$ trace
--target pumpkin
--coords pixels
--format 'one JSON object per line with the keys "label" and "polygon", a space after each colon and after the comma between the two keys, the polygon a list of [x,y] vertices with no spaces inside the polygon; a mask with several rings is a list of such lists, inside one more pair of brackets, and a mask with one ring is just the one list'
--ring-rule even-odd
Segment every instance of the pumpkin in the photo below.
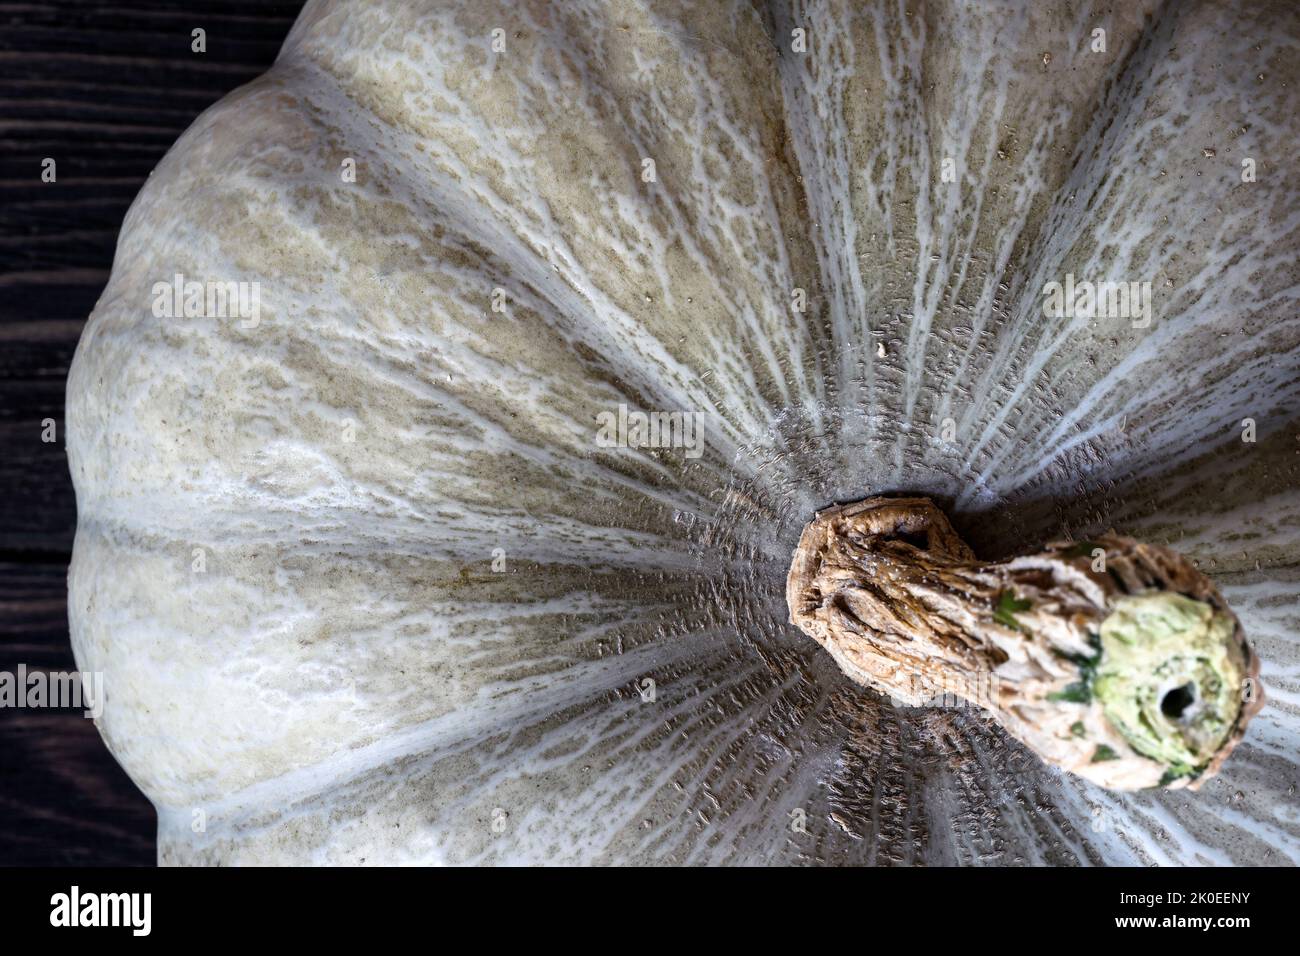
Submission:
{"label": "pumpkin", "polygon": [[[161,863],[589,862],[1062,863],[1250,862],[1300,858],[1300,826],[1286,799],[1296,773],[1297,463],[1296,181],[1285,173],[1298,113],[1291,4],[921,4],[498,0],[311,0],[270,72],[205,112],[162,161],[126,217],[110,281],[81,338],[67,388],[69,456],[80,516],[69,582],[70,631],[80,668],[104,674],[103,740],[158,809]],[[1212,577],[1257,648],[1270,698],[1231,758],[1199,793],[1111,792],[1046,764],[968,707],[908,708],[857,685],[787,619],[785,580],[802,528],[827,505],[895,491],[933,498],[977,553],[997,560],[1049,539],[1107,532],[1176,548]],[[1081,292],[1138,283],[1124,315],[1103,316]]]}

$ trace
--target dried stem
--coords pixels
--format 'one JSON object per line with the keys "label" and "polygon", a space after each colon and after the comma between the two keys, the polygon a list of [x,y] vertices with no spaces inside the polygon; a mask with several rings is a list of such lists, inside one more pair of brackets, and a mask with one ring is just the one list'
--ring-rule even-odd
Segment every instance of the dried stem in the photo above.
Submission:
{"label": "dried stem", "polygon": [[930,499],[878,497],[822,512],[806,527],[794,554],[786,588],[792,622],[825,647],[848,677],[912,707],[955,697],[979,707],[1047,762],[1114,789],[1195,786],[1217,771],[1262,703],[1257,661],[1238,622],[1211,581],[1178,552],[1108,533],[1085,543],[1056,542],[1035,553],[1000,562],[979,561]]}

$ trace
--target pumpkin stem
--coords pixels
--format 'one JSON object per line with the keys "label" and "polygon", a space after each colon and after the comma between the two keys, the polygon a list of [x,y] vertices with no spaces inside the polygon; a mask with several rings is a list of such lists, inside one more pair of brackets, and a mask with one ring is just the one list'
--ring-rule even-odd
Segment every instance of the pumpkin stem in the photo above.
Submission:
{"label": "pumpkin stem", "polygon": [[1109,533],[1084,543],[1063,541],[1003,562],[980,561],[931,499],[875,497],[818,513],[801,534],[786,583],[791,622],[823,646],[852,681],[885,694],[904,707],[976,707],[1046,761],[1115,789],[1194,786],[1218,769],[1262,703],[1257,661],[1238,623],[1212,582],[1179,553]]}

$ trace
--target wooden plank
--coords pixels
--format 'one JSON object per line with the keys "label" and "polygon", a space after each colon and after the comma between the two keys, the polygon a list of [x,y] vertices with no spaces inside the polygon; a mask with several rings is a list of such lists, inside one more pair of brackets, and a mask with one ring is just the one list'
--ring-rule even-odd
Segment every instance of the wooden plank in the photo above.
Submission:
{"label": "wooden plank", "polygon": [[152,807],[108,753],[91,721],[72,711],[25,710],[13,712],[0,721],[0,861],[4,866],[43,865],[135,866],[156,863],[156,816]]}
{"label": "wooden plank", "polygon": [[[169,0],[114,5],[72,0],[37,3],[0,2],[0,276],[6,292],[0,298],[0,322],[86,318],[106,280],[119,227],[131,200],[163,154],[201,111],[231,90],[261,74],[273,60],[301,5],[296,3],[201,0],[180,7]],[[57,183],[41,182],[42,161],[48,157],[57,161]],[[206,30],[207,53],[191,52],[191,29]]]}
{"label": "wooden plank", "polygon": [[[0,861],[3,865],[147,865],[154,862],[155,816],[152,807],[108,753],[93,724],[80,710],[28,709],[0,709]],[[16,674],[20,664],[31,670],[70,672],[77,668],[67,639],[66,592],[66,560],[59,553],[28,557],[22,562],[0,561],[0,671]]]}

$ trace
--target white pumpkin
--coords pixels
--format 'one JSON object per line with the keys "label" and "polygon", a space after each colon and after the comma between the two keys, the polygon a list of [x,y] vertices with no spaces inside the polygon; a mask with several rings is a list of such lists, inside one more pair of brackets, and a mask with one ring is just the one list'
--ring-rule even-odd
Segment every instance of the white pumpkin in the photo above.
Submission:
{"label": "white pumpkin", "polygon": [[[80,517],[69,587],[78,666],[105,674],[104,740],[158,809],[161,862],[1300,862],[1300,820],[1290,808],[1297,752],[1298,362],[1296,124],[1296,10],[1291,3],[1045,4],[511,0],[312,0],[269,73],[208,110],[165,157],[126,218],[111,280],[84,333],[68,383],[69,452]],[[1185,551],[1214,576],[1261,656],[1271,699],[1221,773],[1198,794],[1113,794],[1041,765],[975,712],[899,709],[847,681],[822,649],[788,624],[783,591],[792,548],[816,508],[889,490],[934,496],[985,554],[1108,528]],[[1150,322],[1043,314],[1046,283],[1150,281]],[[618,432],[624,414],[689,413],[664,448]],[[215,296],[185,313],[185,283],[247,283],[244,315]]]}

